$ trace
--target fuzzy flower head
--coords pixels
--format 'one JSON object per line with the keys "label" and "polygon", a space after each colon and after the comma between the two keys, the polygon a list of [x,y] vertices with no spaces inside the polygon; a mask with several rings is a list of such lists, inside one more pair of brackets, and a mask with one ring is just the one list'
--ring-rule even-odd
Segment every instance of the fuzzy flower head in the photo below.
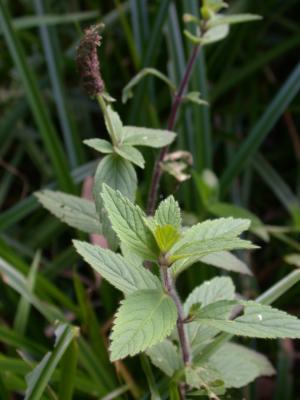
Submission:
{"label": "fuzzy flower head", "polygon": [[89,96],[94,97],[104,92],[104,83],[101,76],[100,65],[97,52],[97,48],[101,45],[101,41],[102,37],[98,34],[98,29],[103,26],[96,25],[98,26],[92,26],[86,29],[84,33],[84,36],[80,42],[77,51],[77,59],[76,57],[77,66],[83,88]]}

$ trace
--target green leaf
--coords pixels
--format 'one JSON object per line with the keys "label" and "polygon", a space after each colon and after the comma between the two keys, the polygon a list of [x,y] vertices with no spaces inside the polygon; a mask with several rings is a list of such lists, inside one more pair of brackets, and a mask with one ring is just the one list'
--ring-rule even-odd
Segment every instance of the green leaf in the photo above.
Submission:
{"label": "green leaf", "polygon": [[112,249],[116,249],[118,244],[117,238],[112,228],[105,209],[101,195],[103,183],[105,183],[114,189],[118,190],[132,201],[134,200],[137,186],[137,178],[135,170],[131,163],[117,155],[113,154],[103,158],[99,164],[96,171],[94,183],[93,192],[97,210],[99,214],[102,226],[102,232],[108,241]]}
{"label": "green leaf", "polygon": [[95,205],[93,202],[71,195],[55,191],[45,190],[34,194],[45,208],[62,221],[72,227],[88,233],[101,233],[101,226],[96,211]]}
{"label": "green leaf", "polygon": [[156,69],[152,68],[144,68],[133,78],[130,81],[125,87],[123,90],[122,95],[122,102],[125,103],[131,98],[133,97],[133,87],[137,85],[145,76],[150,75],[157,77],[159,79],[165,83],[170,87],[172,91],[175,91],[176,89],[175,85],[171,82],[169,78],[162,73]]}
{"label": "green leaf", "polygon": [[156,211],[154,216],[155,222],[159,225],[172,225],[177,228],[179,229],[181,226],[181,213],[180,208],[178,203],[173,196],[169,196],[169,197],[161,202],[160,202],[159,206]]}
{"label": "green leaf", "polygon": [[214,27],[210,28],[205,34],[201,36],[197,36],[193,34],[186,30],[184,32],[187,38],[191,40],[193,42],[192,43],[204,46],[210,44],[217,42],[225,38],[229,33],[229,25],[227,24],[223,24],[225,25],[221,25]]}
{"label": "green leaf", "polygon": [[251,212],[244,208],[237,206],[233,204],[221,202],[214,202],[210,204],[209,203],[207,208],[210,213],[216,216],[221,217],[225,217],[244,218],[248,219],[252,222],[249,228],[254,234],[266,241],[270,238],[267,230],[260,219],[255,215]]}
{"label": "green leaf", "polygon": [[142,264],[138,266],[138,267],[120,255],[106,249],[87,243],[74,240],[73,242],[77,251],[91,267],[99,273],[105,279],[116,288],[120,290],[126,295],[130,294],[137,290],[148,289],[161,289],[162,287],[158,278],[149,271],[144,268]]}
{"label": "green leaf", "polygon": [[210,19],[207,23],[208,28],[212,28],[221,25],[226,24],[231,25],[236,24],[253,21],[261,20],[262,18],[261,16],[253,14],[244,14],[224,15],[218,15],[214,18]]}
{"label": "green leaf", "polygon": [[116,153],[118,154],[123,158],[142,168],[144,168],[145,164],[145,161],[143,156],[140,151],[129,145],[119,145],[121,146],[117,146],[114,148]]}
{"label": "green leaf", "polygon": [[202,223],[196,225],[190,228],[184,233],[182,237],[173,247],[169,253],[170,259],[172,261],[187,258],[192,258],[194,262],[211,253],[219,252],[223,250],[230,250],[242,248],[255,248],[250,242],[237,238],[237,236],[250,227],[250,221],[245,219],[222,218],[215,220],[208,220]]}
{"label": "green leaf", "polygon": [[158,368],[162,370],[167,376],[172,377],[174,373],[183,367],[182,360],[177,348],[170,340],[166,339],[147,350],[147,354],[150,358],[152,363]]}
{"label": "green leaf", "polygon": [[111,344],[110,348],[111,354],[111,362],[128,356],[132,356],[149,348],[165,339],[172,331],[176,323],[177,317],[177,310],[173,301],[166,293],[156,290],[142,290],[129,295],[126,299],[122,301],[116,317],[115,322],[111,336]]}
{"label": "green leaf", "polygon": [[[227,277],[216,277],[209,281],[205,281],[201,286],[195,288],[188,297],[184,304],[184,312],[187,317],[192,306],[198,304],[204,307],[212,303],[223,300],[233,300],[235,297],[235,288],[231,279]],[[198,322],[192,322],[186,325],[189,338],[194,354],[196,354],[211,341],[214,336],[219,333],[219,330],[213,327],[206,326]]]}
{"label": "green leaf", "polygon": [[83,143],[92,148],[104,154],[109,154],[114,152],[113,146],[112,145],[109,141],[101,139],[95,138],[93,139],[88,139],[83,141]]}
{"label": "green leaf", "polygon": [[61,366],[61,371],[59,393],[59,399],[69,400],[73,400],[75,385],[77,381],[76,372],[78,357],[78,345],[76,339],[73,339],[71,342],[62,359]]}
{"label": "green leaf", "polygon": [[176,136],[174,132],[166,130],[155,129],[139,127],[131,126],[125,126],[123,129],[123,133],[124,137],[123,144],[134,146],[146,146],[155,148],[159,148],[164,147],[171,144],[174,140]]}
{"label": "green leaf", "polygon": [[144,258],[144,260],[157,260],[158,248],[152,233],[144,221],[145,215],[141,209],[133,204],[118,191],[113,190],[109,186],[105,185],[102,196],[104,201],[104,204],[113,228],[121,241],[129,248],[138,255]]}
{"label": "green leaf", "polygon": [[203,105],[208,106],[209,104],[206,100],[202,99],[201,96],[200,92],[196,92],[190,92],[185,95],[183,100],[186,101],[188,101],[198,105],[203,106]]}
{"label": "green leaf", "polygon": [[[241,336],[263,338],[300,338],[300,320],[295,317],[274,308],[251,301],[219,301],[203,308],[197,311],[195,318],[203,324],[216,328],[222,331]],[[243,306],[243,315],[240,316],[233,320],[228,320],[225,315],[230,313],[235,309],[237,305]]]}
{"label": "green leaf", "polygon": [[180,234],[176,228],[172,225],[164,225],[162,226],[157,226],[155,230],[154,231],[154,235],[158,246],[162,252],[167,252],[177,241],[180,237]]}
{"label": "green leaf", "polygon": [[240,388],[248,384],[260,376],[273,376],[276,372],[271,364],[265,356],[238,344],[232,343],[227,343],[215,352],[209,360],[209,364],[211,365],[221,372],[222,378],[227,388]]}
{"label": "green leaf", "polygon": [[213,368],[208,364],[204,364],[197,367],[191,366],[187,366],[185,369],[186,383],[193,388],[200,389],[203,391],[203,395],[208,395],[212,399],[219,400],[218,394],[219,396],[225,393],[224,383],[221,376],[220,372]]}
{"label": "green leaf", "polygon": [[115,140],[119,143],[121,143],[123,138],[123,125],[119,115],[116,111],[114,111],[110,105],[106,105],[106,113],[104,113],[105,124],[108,132],[110,136],[113,141]]}
{"label": "green leaf", "polygon": [[300,268],[300,254],[294,253],[296,254],[291,254],[287,255],[284,257],[284,261],[288,264],[295,266],[299,268]]}
{"label": "green leaf", "polygon": [[42,360],[38,365],[26,378],[28,387],[26,391],[25,400],[40,400],[43,393],[57,365],[70,344],[75,337],[78,336],[79,330],[78,328],[70,326],[66,324],[60,324],[56,330],[56,339],[55,346],[53,352],[48,352]]}

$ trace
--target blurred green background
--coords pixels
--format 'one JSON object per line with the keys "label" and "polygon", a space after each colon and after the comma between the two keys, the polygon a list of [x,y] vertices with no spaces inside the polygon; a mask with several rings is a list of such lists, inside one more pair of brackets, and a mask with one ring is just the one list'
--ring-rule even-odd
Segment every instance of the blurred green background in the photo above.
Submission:
{"label": "blurred green background", "polygon": [[[95,284],[93,274],[78,257],[71,245],[71,238],[82,235],[61,223],[41,208],[33,196],[34,191],[47,187],[80,194],[83,180],[94,173],[98,155],[81,143],[85,138],[107,137],[97,103],[88,98],[81,90],[75,64],[76,49],[84,28],[101,21],[106,25],[99,53],[102,73],[108,92],[119,101],[114,105],[125,123],[153,127],[165,127],[171,103],[169,89],[153,77],[145,78],[134,90],[134,98],[122,105],[122,89],[135,74],[144,67],[153,67],[165,73],[178,85],[184,72],[191,45],[183,35],[182,15],[186,12],[199,13],[199,2],[195,0],[170,1],[118,0],[53,1],[49,0],[0,0],[1,23],[0,28],[0,205],[0,257],[15,271],[23,274],[24,282],[14,281],[16,285],[24,285],[47,305],[55,306],[71,321],[82,328],[83,340],[79,342],[78,369],[71,372],[75,382],[74,399],[101,398],[121,386],[127,394],[121,398],[147,398],[149,394],[137,358],[119,365],[119,375],[108,365],[105,336],[113,313],[120,298],[116,291],[103,282]],[[194,159],[191,179],[180,185],[171,176],[165,176],[161,188],[162,195],[175,193],[186,213],[186,223],[210,217],[251,212],[257,216],[252,234],[260,249],[254,253],[240,252],[241,256],[253,270],[253,278],[233,276],[240,293],[251,298],[265,290],[300,264],[299,232],[300,228],[300,101],[297,95],[300,87],[300,7],[299,0],[237,0],[229,2],[231,12],[250,12],[264,16],[262,21],[232,27],[230,34],[225,40],[202,50],[195,66],[189,90],[199,91],[211,106],[184,104],[177,125],[178,139],[173,148],[191,152]],[[3,279],[0,283],[0,399],[18,399],[25,386],[25,375],[52,345],[51,332],[44,313],[30,307],[25,295],[22,301],[14,286]],[[299,342],[286,340],[281,342],[252,341],[250,345],[266,354],[277,368],[278,375],[271,379],[262,379],[244,390],[243,396],[248,399],[300,399],[296,370],[299,366]],[[217,274],[214,268],[195,267],[184,273],[180,282],[181,295],[185,295],[198,283]],[[146,154],[146,171],[138,171],[140,182],[137,200],[140,204],[145,205],[156,152],[148,150]],[[300,316],[299,284],[281,298],[276,306]],[[54,375],[53,387],[58,388],[63,370],[59,368]],[[157,378],[163,389],[164,382],[156,370]],[[207,170],[213,171],[220,184],[209,174]],[[53,398],[49,388],[44,398]],[[239,400],[243,394],[238,392],[232,394]],[[19,349],[28,356],[20,356]]]}

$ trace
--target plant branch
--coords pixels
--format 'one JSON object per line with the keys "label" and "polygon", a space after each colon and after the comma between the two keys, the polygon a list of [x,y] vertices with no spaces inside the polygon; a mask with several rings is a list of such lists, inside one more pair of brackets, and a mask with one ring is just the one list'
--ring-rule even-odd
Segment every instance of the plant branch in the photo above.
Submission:
{"label": "plant branch", "polygon": [[[171,110],[168,121],[167,128],[169,130],[173,130],[177,119],[179,109],[183,99],[184,93],[189,82],[195,61],[200,50],[200,45],[195,45],[190,58],[184,75],[180,84],[177,92],[174,97]],[[147,210],[148,215],[152,215],[154,211],[156,205],[158,194],[159,186],[162,174],[161,164],[168,153],[169,149],[168,145],[161,150],[157,159],[155,163],[149,194]]]}

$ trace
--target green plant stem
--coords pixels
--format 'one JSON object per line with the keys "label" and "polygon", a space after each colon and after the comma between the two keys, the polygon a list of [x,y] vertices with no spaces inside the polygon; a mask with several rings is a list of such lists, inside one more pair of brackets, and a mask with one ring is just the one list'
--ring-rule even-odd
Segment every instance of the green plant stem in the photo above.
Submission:
{"label": "green plant stem", "polygon": [[[172,106],[170,114],[168,121],[167,130],[173,130],[175,126],[178,114],[179,109],[183,99],[184,93],[189,82],[197,56],[200,50],[200,46],[196,45],[193,49],[190,59],[187,65],[185,73],[180,84],[177,92],[174,97]],[[160,152],[155,164],[149,193],[147,211],[149,215],[153,214],[157,201],[159,186],[162,174],[161,164],[168,153],[169,149],[169,146],[165,146]]]}

